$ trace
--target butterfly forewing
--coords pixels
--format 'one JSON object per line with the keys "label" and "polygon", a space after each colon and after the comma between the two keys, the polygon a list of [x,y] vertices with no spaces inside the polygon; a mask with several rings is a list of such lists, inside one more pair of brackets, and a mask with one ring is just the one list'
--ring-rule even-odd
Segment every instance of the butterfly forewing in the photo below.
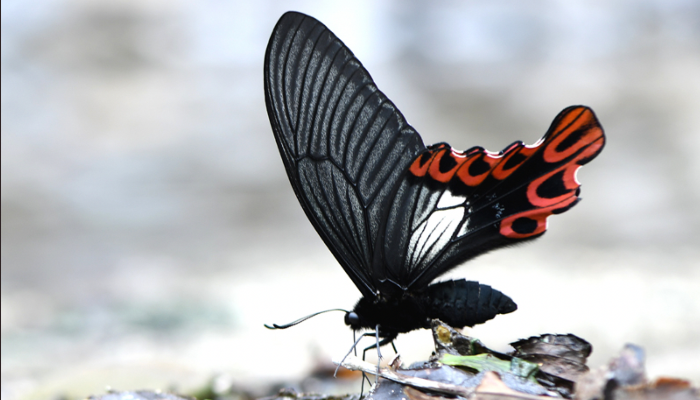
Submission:
{"label": "butterfly forewing", "polygon": [[291,11],[283,15],[273,31],[265,56],[265,90],[268,112],[276,140],[291,183],[304,210],[319,234],[363,294],[370,297],[375,295],[378,280],[371,270],[376,242],[381,241],[379,229],[389,209],[387,205],[400,180],[415,157],[425,149],[420,137],[396,108],[376,86],[368,73],[347,47],[322,24],[314,19]]}

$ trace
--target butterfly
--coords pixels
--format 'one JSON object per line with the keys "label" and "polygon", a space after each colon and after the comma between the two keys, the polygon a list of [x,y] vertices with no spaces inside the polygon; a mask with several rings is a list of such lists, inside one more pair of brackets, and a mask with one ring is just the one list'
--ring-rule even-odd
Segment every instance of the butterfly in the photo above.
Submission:
{"label": "butterfly", "polygon": [[605,142],[603,130],[591,108],[572,105],[559,113],[542,139],[530,146],[518,140],[496,154],[480,147],[458,152],[445,142],[425,147],[421,137],[396,107],[380,90],[357,58],[326,26],[312,17],[296,12],[287,12],[279,19],[269,41],[264,60],[264,85],[266,105],[272,129],[291,185],[310,222],[363,296],[351,311],[346,311],[345,322],[355,331],[374,328],[378,347],[394,341],[398,334],[429,327],[430,319],[437,318],[454,327],[474,326],[518,308],[511,298],[485,284],[462,279],[431,283],[434,279],[463,262],[491,250],[540,237],[547,229],[547,217],[571,209],[579,200],[580,186],[575,177],[577,169],[601,153]]}

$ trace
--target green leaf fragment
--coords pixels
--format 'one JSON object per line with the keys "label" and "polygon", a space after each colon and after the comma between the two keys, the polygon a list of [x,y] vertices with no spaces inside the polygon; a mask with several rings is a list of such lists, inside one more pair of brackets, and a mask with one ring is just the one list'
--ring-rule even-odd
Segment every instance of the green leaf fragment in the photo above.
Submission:
{"label": "green leaf fragment", "polygon": [[535,375],[539,370],[539,365],[535,363],[531,362],[515,357],[513,357],[510,363],[510,372],[517,376],[527,379],[535,379]]}
{"label": "green leaf fragment", "polygon": [[502,373],[508,373],[529,380],[533,379],[539,368],[537,364],[513,357],[511,361],[502,360],[490,354],[483,354],[467,356],[459,356],[448,354],[444,354],[439,360],[442,364],[458,367],[467,368],[478,372],[491,371]]}

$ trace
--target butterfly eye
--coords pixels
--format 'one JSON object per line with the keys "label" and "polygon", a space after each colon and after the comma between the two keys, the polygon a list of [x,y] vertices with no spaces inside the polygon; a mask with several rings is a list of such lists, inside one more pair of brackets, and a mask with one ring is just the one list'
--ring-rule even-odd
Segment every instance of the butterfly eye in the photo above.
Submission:
{"label": "butterfly eye", "polygon": [[358,326],[360,323],[360,319],[358,315],[354,312],[347,312],[345,316],[345,324],[351,326]]}

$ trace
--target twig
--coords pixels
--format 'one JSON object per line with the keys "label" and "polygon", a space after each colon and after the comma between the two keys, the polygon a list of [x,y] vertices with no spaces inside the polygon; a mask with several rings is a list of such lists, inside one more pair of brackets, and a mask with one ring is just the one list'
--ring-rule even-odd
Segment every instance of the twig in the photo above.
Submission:
{"label": "twig", "polygon": [[[346,368],[352,370],[359,370],[370,374],[377,375],[389,380],[402,384],[418,388],[446,394],[461,396],[467,398],[473,395],[475,391],[475,388],[470,388],[428,380],[426,379],[413,377],[399,373],[392,369],[383,367],[379,369],[379,373],[377,374],[377,366],[359,359],[353,356],[348,356],[341,365]],[[336,365],[340,364],[338,360],[332,360]]]}

